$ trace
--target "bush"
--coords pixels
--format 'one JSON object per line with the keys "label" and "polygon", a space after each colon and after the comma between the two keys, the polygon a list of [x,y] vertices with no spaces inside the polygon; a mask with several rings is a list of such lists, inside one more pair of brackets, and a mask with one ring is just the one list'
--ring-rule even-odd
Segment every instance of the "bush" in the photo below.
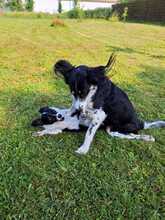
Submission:
{"label": "bush", "polygon": [[26,0],[25,3],[26,1],[25,8],[26,10],[31,12],[32,10],[33,12],[34,2],[33,0]]}
{"label": "bush", "polygon": [[60,18],[72,18],[76,19],[87,18],[96,18],[109,19],[112,13],[110,12],[112,11],[111,8],[98,8],[91,10],[84,10],[78,7],[75,8],[67,12],[62,13],[62,14],[57,16]]}
{"label": "bush", "polygon": [[79,19],[84,18],[84,11],[78,7],[75,7],[75,8],[69,11],[68,11],[66,15],[68,16],[66,17],[73,19],[71,18]]}
{"label": "bush", "polygon": [[22,0],[9,0],[6,2],[6,6],[12,11],[22,11],[23,9],[23,5]]}
{"label": "bush", "polygon": [[84,12],[85,16],[83,17],[88,18],[98,18],[109,19],[111,15],[111,10],[112,12],[111,8],[95,8],[97,9],[89,10],[85,10]]}
{"label": "bush", "polygon": [[4,0],[0,0],[0,10],[2,7],[3,9],[5,5],[5,1]]}

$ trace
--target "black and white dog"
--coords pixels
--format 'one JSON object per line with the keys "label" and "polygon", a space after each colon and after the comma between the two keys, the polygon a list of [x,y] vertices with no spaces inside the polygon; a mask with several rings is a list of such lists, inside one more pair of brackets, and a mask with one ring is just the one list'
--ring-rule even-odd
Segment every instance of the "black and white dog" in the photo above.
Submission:
{"label": "black and white dog", "polygon": [[84,117],[83,116],[83,115],[77,113],[71,116],[71,112],[70,109],[61,109],[53,107],[42,107],[39,111],[40,115],[41,116],[33,120],[31,125],[34,127],[38,127],[45,128],[42,130],[34,133],[34,137],[35,136],[51,135],[61,133],[65,130],[74,131],[86,130],[89,126],[90,124],[90,120]]}
{"label": "black and white dog", "polygon": [[111,136],[116,137],[131,139],[142,139],[148,141],[154,141],[154,138],[152,136],[144,135],[139,135],[137,134],[139,130],[152,128],[165,127],[165,121],[145,122],[141,121],[137,116],[135,110],[126,93],[109,80],[106,74],[111,68],[115,60],[115,56],[116,55],[112,54],[106,66],[89,67],[84,65],[74,66],[69,62],[65,60],[59,60],[54,66],[54,70],[57,75],[62,75],[65,81],[69,86],[73,99],[73,103],[71,109],[67,114],[73,117],[80,111],[80,117],[84,118],[88,121],[87,126],[88,127],[84,142],[81,146],[76,152],[80,154],[86,154],[89,149],[95,134],[98,128],[102,125],[104,126],[106,130]]}

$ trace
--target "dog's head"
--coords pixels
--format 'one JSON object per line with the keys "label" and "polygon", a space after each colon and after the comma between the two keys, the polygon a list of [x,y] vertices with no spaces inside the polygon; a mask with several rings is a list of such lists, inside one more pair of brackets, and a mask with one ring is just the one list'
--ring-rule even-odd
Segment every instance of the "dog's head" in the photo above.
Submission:
{"label": "dog's head", "polygon": [[58,121],[62,121],[64,120],[64,116],[59,112],[58,111],[57,109],[48,107],[41,107],[39,111],[41,115],[40,117],[32,121],[32,126],[36,127],[40,126],[53,124],[53,123]]}
{"label": "dog's head", "polygon": [[112,54],[109,59],[107,64],[104,66],[90,67],[83,65],[78,66],[76,67],[67,61],[63,60],[58,61],[54,66],[54,72],[58,75],[60,75],[64,77],[65,82],[69,85],[70,89],[71,92],[74,97],[81,102],[85,99],[91,90],[92,89],[97,86],[100,81],[105,79],[106,77],[106,73],[110,71],[114,63],[115,59],[115,55],[113,54]]}

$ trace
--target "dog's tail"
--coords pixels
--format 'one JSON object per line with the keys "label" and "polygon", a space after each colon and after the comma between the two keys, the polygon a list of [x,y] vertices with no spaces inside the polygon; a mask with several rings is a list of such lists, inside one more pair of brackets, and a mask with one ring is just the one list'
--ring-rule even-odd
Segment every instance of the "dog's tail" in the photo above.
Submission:
{"label": "dog's tail", "polygon": [[114,53],[112,53],[105,67],[105,73],[107,74],[112,68],[116,60],[116,54]]}
{"label": "dog's tail", "polygon": [[147,129],[158,128],[164,128],[165,126],[165,121],[154,121],[152,122],[144,122],[144,126],[143,129]]}

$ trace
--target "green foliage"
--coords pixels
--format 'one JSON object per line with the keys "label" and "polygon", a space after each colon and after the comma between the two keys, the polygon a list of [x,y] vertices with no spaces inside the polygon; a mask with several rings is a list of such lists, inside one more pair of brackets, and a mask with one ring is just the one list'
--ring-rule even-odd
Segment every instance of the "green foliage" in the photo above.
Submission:
{"label": "green foliage", "polygon": [[127,3],[132,1],[136,1],[134,0],[120,0],[121,3]]}
{"label": "green foliage", "polygon": [[4,0],[0,0],[0,8],[3,8],[5,5],[5,1]]}
{"label": "green foliage", "polygon": [[67,12],[67,17],[73,19],[71,18],[80,19],[84,18],[84,11],[78,7],[75,7],[75,8]]}
{"label": "green foliage", "polygon": [[26,0],[25,3],[25,8],[26,10],[31,12],[32,11],[33,11],[34,4],[34,0]]}
{"label": "green foliage", "polygon": [[74,8],[75,8],[79,7],[78,3],[79,5],[79,0],[73,0],[74,4]]}
{"label": "green foliage", "polygon": [[83,17],[88,18],[98,18],[109,19],[111,15],[112,10],[110,9],[112,8],[95,8],[97,9],[89,10],[85,10],[84,13],[85,16]]}
{"label": "green foliage", "polygon": [[128,7],[125,7],[124,10],[122,17],[122,20],[125,22],[127,20],[128,14]]}
{"label": "green foliage", "polygon": [[22,0],[7,0],[6,5],[11,11],[22,11],[23,9],[23,5]]}
{"label": "green foliage", "polygon": [[112,8],[98,8],[91,10],[84,10],[78,7],[75,8],[67,12],[62,13],[59,17],[62,18],[73,18],[77,19],[78,17],[78,19],[85,18],[96,18],[109,19],[111,15],[112,10],[110,9]]}

